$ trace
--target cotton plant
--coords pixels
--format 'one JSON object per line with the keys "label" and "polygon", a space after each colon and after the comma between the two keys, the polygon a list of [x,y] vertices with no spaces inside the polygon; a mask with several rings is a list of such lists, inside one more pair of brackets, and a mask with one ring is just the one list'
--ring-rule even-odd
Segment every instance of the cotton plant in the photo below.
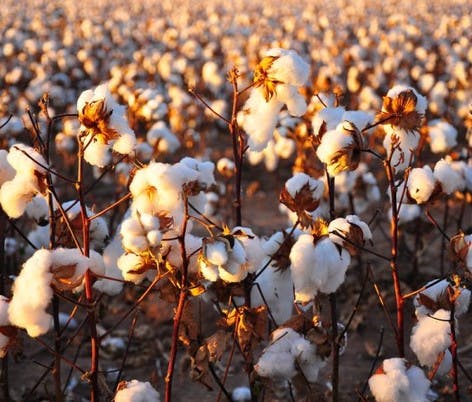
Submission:
{"label": "cotton plant", "polygon": [[131,154],[135,148],[136,140],[134,132],[129,126],[126,116],[125,107],[117,103],[113,98],[106,83],[100,85],[95,88],[82,92],[77,101],[77,105],[78,117],[81,124],[79,131],[79,138],[84,149],[84,159],[93,166],[103,167],[111,162],[111,151],[124,155]]}
{"label": "cotton plant", "polygon": [[277,48],[273,48],[267,52],[256,68],[254,76],[254,86],[248,99],[238,117],[241,127],[247,132],[249,149],[255,151],[262,151],[267,145],[272,137],[277,124],[278,114],[285,104],[290,114],[294,116],[302,116],[305,112],[307,107],[304,97],[297,91],[307,82],[309,75],[309,66],[295,51]]}
{"label": "cotton plant", "polygon": [[374,397],[377,402],[425,402],[430,401],[430,387],[431,383],[420,368],[410,364],[401,358],[391,358],[385,360],[373,376],[371,376],[368,383],[371,391]]}
{"label": "cotton plant", "polygon": [[[7,215],[12,218],[18,218],[24,214],[28,205],[33,199],[35,195],[45,193],[46,189],[46,177],[48,165],[42,155],[33,148],[23,144],[17,143],[11,147],[8,153],[2,163],[1,169],[4,182],[2,184],[0,188],[0,204]],[[14,176],[12,168],[15,172]]]}
{"label": "cotton plant", "polygon": [[41,249],[36,251],[24,264],[13,285],[13,294],[8,309],[8,315],[11,323],[16,326],[25,329],[31,337],[37,337],[48,332],[52,324],[52,316],[46,310],[52,299],[54,291],[82,291],[84,276],[87,270],[103,275],[104,269],[102,256],[91,250],[90,257],[86,257],[77,249],[70,249],[58,248],[53,250]]}
{"label": "cotton plant", "polygon": [[325,365],[325,358],[319,355],[316,344],[303,335],[290,328],[281,327],[272,332],[271,337],[271,342],[264,350],[261,356],[255,366],[255,370],[259,376],[277,381],[286,380],[290,380],[300,373],[301,373],[308,382],[313,383],[318,379],[319,372]]}
{"label": "cotton plant", "polygon": [[392,168],[398,172],[404,171],[411,162],[415,151],[419,143],[420,136],[418,131],[422,123],[427,106],[427,102],[426,98],[419,94],[414,88],[403,85],[396,85],[389,90],[383,100],[382,109],[378,116],[379,121],[382,121],[385,134],[383,145],[391,162]]}
{"label": "cotton plant", "polygon": [[159,402],[161,401],[159,392],[155,390],[149,382],[144,382],[136,380],[132,380],[130,381],[123,381],[118,384],[117,391],[114,397],[114,402]]}

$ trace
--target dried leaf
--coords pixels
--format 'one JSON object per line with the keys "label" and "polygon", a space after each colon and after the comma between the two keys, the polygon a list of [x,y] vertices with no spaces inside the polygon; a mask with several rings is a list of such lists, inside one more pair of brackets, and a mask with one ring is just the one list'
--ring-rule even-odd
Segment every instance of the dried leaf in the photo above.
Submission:
{"label": "dried leaf", "polygon": [[416,111],[417,97],[412,90],[407,90],[402,92],[393,98],[387,96],[383,98],[383,103],[382,112],[377,117],[378,120],[388,120],[384,123],[397,126],[408,131],[417,131],[420,127],[423,116]]}

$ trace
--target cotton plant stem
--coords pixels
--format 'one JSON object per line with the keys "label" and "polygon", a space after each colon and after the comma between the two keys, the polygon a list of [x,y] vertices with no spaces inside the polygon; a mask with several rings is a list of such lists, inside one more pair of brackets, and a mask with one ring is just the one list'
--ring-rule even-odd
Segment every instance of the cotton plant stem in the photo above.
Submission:
{"label": "cotton plant stem", "polygon": [[456,332],[455,311],[455,298],[450,289],[448,288],[450,304],[450,332],[451,344],[449,348],[451,354],[452,360],[451,376],[453,379],[453,389],[454,395],[456,402],[460,402],[460,392],[458,376],[458,365],[457,342]]}
{"label": "cotton plant stem", "polygon": [[[397,257],[398,259],[398,239],[399,231],[398,224],[399,218],[397,200],[397,190],[395,185],[393,169],[391,163],[391,157],[388,160],[384,161],[384,165],[389,185],[391,200],[391,208],[392,216],[390,222],[391,252],[390,267],[393,281],[396,305],[397,330],[396,335],[396,341],[399,357],[405,357],[404,344],[404,300],[402,296]],[[393,151],[391,153],[393,156]]]}
{"label": "cotton plant stem", "polygon": [[[332,364],[332,373],[331,377],[332,385],[332,401],[335,402],[339,401],[339,358],[340,356],[339,352],[338,331],[337,306],[336,294],[335,292],[329,294],[329,298],[331,322],[331,342]],[[335,178],[330,176],[326,168],[326,175],[329,193],[329,205],[330,219],[331,221],[335,219]]]}
{"label": "cotton plant stem", "polygon": [[[445,250],[447,249],[446,245],[446,241],[447,239],[443,236],[441,239],[441,243],[440,264],[440,275],[443,276],[445,271]],[[448,199],[446,199],[443,217],[442,227],[444,232],[448,231],[447,230],[448,223],[449,217],[449,204]]]}
{"label": "cotton plant stem", "polygon": [[[99,346],[100,340],[97,332],[96,317],[96,313],[92,288],[93,284],[93,279],[91,270],[87,269],[84,276],[84,282],[86,301],[90,306],[88,310],[88,318],[90,330],[91,352],[91,365],[89,373],[90,388],[90,402],[98,402],[100,395],[98,384],[99,356]],[[82,143],[79,138],[78,165],[77,183],[76,186],[78,192],[82,222],[82,227],[83,255],[89,257],[90,251],[90,237],[89,228],[90,222],[87,211],[83,189],[83,180],[84,148]]]}
{"label": "cotton plant stem", "polygon": [[180,292],[176,311],[174,317],[173,328],[167,373],[165,379],[165,402],[172,402],[172,387],[173,377],[175,370],[180,325],[181,323],[188,294],[188,283],[187,279],[188,271],[188,258],[186,250],[185,239],[189,213],[187,195],[183,191],[184,213],[184,218],[181,231],[178,239],[180,247],[182,266],[180,288]]}

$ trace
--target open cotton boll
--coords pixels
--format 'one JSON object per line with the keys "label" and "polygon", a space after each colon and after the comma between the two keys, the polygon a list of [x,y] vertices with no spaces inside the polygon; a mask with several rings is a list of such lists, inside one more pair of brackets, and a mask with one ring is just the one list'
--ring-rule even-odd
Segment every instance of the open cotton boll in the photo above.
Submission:
{"label": "open cotton boll", "polygon": [[391,158],[391,163],[396,172],[405,170],[409,165],[412,160],[412,154],[417,147],[418,146],[420,137],[418,133],[411,131],[408,132],[402,129],[388,125],[384,125],[383,127],[386,133],[383,142],[383,146],[387,152],[387,156],[390,157],[392,150],[392,137],[397,137],[400,145],[394,149]]}
{"label": "open cotton boll", "polygon": [[112,147],[113,151],[114,151],[120,154],[124,155],[132,153],[136,146],[136,138],[134,134],[135,133],[126,133],[126,134],[119,135],[121,136],[113,143]]}
{"label": "open cotton boll", "polygon": [[449,151],[452,148],[457,145],[457,138],[458,132],[452,125],[445,121],[439,120],[432,120],[428,126],[428,131],[430,142],[430,148],[433,153],[441,153]]}
{"label": "open cotton boll", "polygon": [[397,97],[400,93],[408,91],[412,91],[416,97],[416,101],[415,110],[420,114],[425,114],[427,106],[427,99],[423,96],[417,92],[415,88],[404,85],[396,85],[387,92],[386,96],[392,98]]}
{"label": "open cotton boll", "polygon": [[416,168],[412,169],[410,173],[408,178],[408,182],[407,186],[409,195],[419,204],[427,202],[432,194],[435,188],[435,179],[432,171],[429,166],[425,166],[422,168]]}
{"label": "open cotton boll", "polygon": [[[445,352],[451,344],[451,340],[450,325],[449,321],[451,312],[441,309],[430,316],[426,315],[419,318],[417,324],[413,327],[410,342],[410,346],[417,357],[421,365],[425,365],[429,367],[434,367],[440,353]],[[441,363],[439,370],[439,374],[444,374],[449,371],[450,367]]]}
{"label": "open cotton boll", "polygon": [[[294,295],[293,290],[293,283],[289,269],[277,269],[278,267],[273,263],[268,266],[258,278],[256,282],[259,286],[253,286],[251,293],[251,301],[254,306],[265,305],[266,302],[277,325],[286,322],[292,316]],[[260,265],[265,266],[269,257]]]}
{"label": "open cotton boll", "polygon": [[205,255],[208,262],[214,265],[221,265],[225,264],[228,260],[227,246],[225,242],[221,241],[216,241],[212,243],[207,243],[205,249]]}
{"label": "open cotton boll", "polygon": [[49,210],[48,203],[45,197],[40,194],[36,194],[28,204],[25,211],[28,217],[34,220],[38,223],[44,222],[48,220]]}
{"label": "open cotton boll", "polygon": [[276,95],[278,100],[286,104],[287,108],[289,112],[292,116],[301,116],[305,113],[307,109],[307,105],[303,96],[299,92],[297,87],[290,85],[279,84],[277,87],[277,91]]}
{"label": "open cotton boll", "polygon": [[45,334],[50,329],[52,322],[52,316],[45,311],[50,302],[53,295],[53,291],[50,285],[53,277],[50,268],[52,264],[52,256],[50,251],[44,249],[40,249],[33,254],[24,264],[20,272],[13,285],[13,296],[10,302],[8,311],[10,322],[14,325],[27,330],[28,334],[32,337],[36,337]]}
{"label": "open cotton boll", "polygon": [[[4,295],[0,295],[0,328],[2,327],[11,325],[9,319],[8,315],[9,301]],[[8,345],[11,339],[0,331],[0,358],[6,357],[7,349]]]}
{"label": "open cotton boll", "polygon": [[436,180],[440,182],[443,192],[449,195],[456,191],[464,189],[465,185],[465,180],[463,176],[459,172],[455,170],[449,162],[444,159],[442,159],[436,163],[433,173]]}
{"label": "open cotton boll", "polygon": [[248,227],[237,226],[233,228],[232,232],[242,244],[244,248],[246,261],[246,269],[249,273],[253,273],[260,267],[265,256],[262,239],[259,237]]}
{"label": "open cotton boll", "polygon": [[344,112],[342,118],[339,122],[340,123],[343,121],[348,121],[354,125],[360,132],[369,125],[374,120],[374,116],[372,114],[362,111],[353,111],[349,110]]}
{"label": "open cotton boll", "polygon": [[274,57],[276,58],[268,69],[268,73],[273,80],[286,84],[297,86],[301,86],[305,84],[308,79],[310,72],[310,67],[295,51],[278,48],[273,48],[266,52],[264,56],[267,57]]}
{"label": "open cotton boll", "polygon": [[160,394],[153,388],[149,382],[143,382],[136,380],[133,380],[125,382],[124,381],[119,384],[117,388],[118,390],[115,395],[114,402],[160,402]]}
{"label": "open cotton boll", "polygon": [[344,218],[338,218],[331,221],[328,227],[329,237],[332,242],[338,244],[342,247],[345,247],[352,255],[358,252],[358,246],[363,246],[366,241],[370,241],[372,238],[372,234],[368,225],[364,222],[356,215],[349,215]]}
{"label": "open cotton boll", "polygon": [[261,87],[254,88],[245,104],[243,109],[241,126],[248,135],[248,144],[251,151],[262,151],[267,145],[273,134],[276,127],[278,114],[284,104],[275,97],[273,97],[267,102],[264,97],[264,93]]}
{"label": "open cotton boll", "polygon": [[105,143],[102,143],[93,139],[91,135],[88,135],[84,141],[85,144],[89,144],[84,151],[84,159],[90,164],[102,168],[109,164],[111,162],[110,145]]}
{"label": "open cotton boll", "polygon": [[7,159],[10,165],[16,170],[17,174],[28,176],[34,175],[34,172],[37,172],[41,174],[46,174],[46,169],[43,167],[47,167],[48,165],[42,155],[31,147],[28,146],[21,143],[15,143],[10,149],[8,154]]}
{"label": "open cotton boll", "polygon": [[334,292],[343,283],[348,265],[350,264],[350,254],[344,249],[338,250],[337,246],[328,238],[324,238],[313,245],[313,236],[306,234],[299,237],[293,246],[290,253],[291,271],[295,289],[295,296],[296,300],[303,303],[311,301],[318,292],[322,292],[326,294]]}
{"label": "open cotton boll", "polygon": [[[209,186],[215,183],[214,173],[215,167],[214,163],[210,161],[201,161],[194,158],[189,157],[185,157],[180,160],[180,164],[182,164],[196,172],[197,172],[198,176],[198,181],[206,186]],[[194,180],[190,177],[190,181]]]}
{"label": "open cotton boll", "polygon": [[377,402],[425,402],[429,400],[427,396],[430,388],[430,381],[427,379],[422,370],[415,366],[406,367],[406,363],[404,359],[398,358],[385,359],[382,366],[382,371],[371,376],[369,380],[369,387],[374,397]]}
{"label": "open cotton boll", "polygon": [[328,172],[332,176],[336,176],[341,172],[350,168],[349,163],[344,163],[343,154],[348,154],[353,145],[354,141],[353,136],[341,129],[339,129],[339,124],[338,127],[334,130],[327,131],[322,137],[321,142],[316,151],[316,154],[322,163],[326,163]]}
{"label": "open cotton boll", "polygon": [[144,269],[145,264],[145,260],[142,256],[132,253],[125,253],[120,256],[117,261],[117,266],[121,271],[124,280],[134,282],[132,283],[138,284],[142,282],[147,276],[147,270]]}
{"label": "open cotton boll", "polygon": [[15,170],[10,164],[7,159],[8,153],[6,150],[1,149],[0,152],[0,187],[4,182],[12,180],[15,175]]}
{"label": "open cotton boll", "polygon": [[322,182],[315,179],[309,176],[305,173],[301,172],[302,173],[296,173],[293,177],[286,181],[285,186],[286,189],[292,198],[296,197],[297,193],[300,193],[303,187],[306,186],[311,190],[311,194],[313,199],[319,199],[323,196],[324,190],[324,185]]}
{"label": "open cotton boll", "polygon": [[17,174],[13,179],[4,183],[3,184],[0,189],[0,204],[7,215],[11,218],[19,218],[25,211],[29,202],[31,201],[34,195],[39,191],[35,181],[30,176]]}
{"label": "open cotton boll", "polygon": [[[426,284],[424,290],[420,293],[435,303],[447,293],[450,283],[445,279],[434,284],[435,281],[431,281]],[[459,317],[467,312],[469,307],[471,295],[471,291],[466,288],[462,288],[454,287],[454,291],[459,293],[455,301],[455,317]],[[414,304],[416,316],[419,318],[426,315],[434,313],[432,310],[425,305],[421,303],[421,299],[419,295],[416,295],[414,299]]]}

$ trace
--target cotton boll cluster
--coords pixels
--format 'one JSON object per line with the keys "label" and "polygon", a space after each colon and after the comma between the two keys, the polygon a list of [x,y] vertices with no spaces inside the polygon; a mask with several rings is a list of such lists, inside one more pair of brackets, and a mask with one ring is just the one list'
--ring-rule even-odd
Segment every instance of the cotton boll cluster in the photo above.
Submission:
{"label": "cotton boll cluster", "polygon": [[[6,158],[6,162],[3,158],[2,169],[3,182],[0,189],[0,203],[6,214],[12,218],[19,218],[25,211],[28,205],[36,194],[44,192],[46,187],[45,179],[47,163],[39,153],[31,147],[18,143],[11,147]],[[12,178],[12,167],[16,173]]]}
{"label": "cotton boll cluster", "polygon": [[452,125],[445,121],[439,120],[432,120],[428,126],[428,132],[430,143],[430,148],[433,153],[442,153],[447,152],[454,147],[457,143],[457,131]]}
{"label": "cotton boll cluster", "polygon": [[382,366],[377,371],[369,380],[369,386],[371,391],[377,402],[424,402],[429,400],[428,395],[430,387],[430,381],[427,379],[422,370],[415,366],[408,364],[404,359],[398,358],[392,358],[383,361]]}
{"label": "cotton boll cluster", "polygon": [[306,303],[310,301],[320,292],[327,294],[335,292],[340,285],[344,282],[346,271],[350,263],[351,258],[347,250],[338,247],[327,235],[327,224],[321,223],[324,228],[316,228],[322,233],[306,234],[300,235],[291,250],[290,255],[292,280],[294,282],[296,302]]}
{"label": "cotton boll cluster", "polygon": [[266,348],[255,366],[255,369],[259,376],[270,378],[276,380],[289,380],[297,375],[299,369],[310,383],[317,380],[319,371],[325,364],[324,360],[317,354],[317,347],[302,335],[289,328],[280,328],[272,332],[270,345]]}
{"label": "cotton boll cluster", "polygon": [[129,381],[123,381],[118,384],[117,391],[114,397],[114,402],[160,402],[160,394],[153,388],[149,382],[143,382],[136,380]]}
{"label": "cotton boll cluster", "polygon": [[276,48],[268,51],[256,69],[254,80],[256,87],[252,90],[249,98],[243,108],[243,112],[240,116],[240,124],[248,135],[248,143],[251,150],[261,151],[265,148],[272,137],[277,123],[277,116],[285,103],[290,114],[296,116],[304,115],[307,106],[303,97],[299,94],[298,89],[306,83],[309,73],[309,66],[295,51]]}
{"label": "cotton boll cluster", "polygon": [[47,333],[52,323],[52,316],[46,312],[48,306],[53,295],[53,288],[60,291],[81,290],[83,277],[87,269],[102,275],[104,271],[103,262],[99,254],[92,252],[90,258],[83,256],[78,249],[65,249],[59,248],[54,250],[39,249],[24,263],[23,267],[13,285],[13,296],[10,302],[8,312],[11,323],[16,326],[26,329],[30,336],[35,337]]}
{"label": "cotton boll cluster", "polygon": [[93,90],[85,90],[79,97],[77,101],[77,110],[79,114],[79,120],[81,124],[79,136],[84,148],[84,159],[92,165],[100,167],[103,167],[111,161],[111,150],[123,155],[129,154],[134,150],[136,143],[136,138],[134,132],[129,126],[125,116],[125,109],[114,100],[111,95],[106,84],[101,84]]}

